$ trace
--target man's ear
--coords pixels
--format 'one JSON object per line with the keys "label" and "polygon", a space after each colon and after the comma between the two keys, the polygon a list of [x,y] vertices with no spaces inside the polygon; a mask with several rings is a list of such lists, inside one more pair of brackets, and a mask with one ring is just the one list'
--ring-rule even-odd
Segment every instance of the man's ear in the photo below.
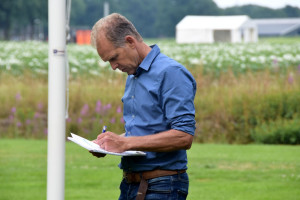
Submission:
{"label": "man's ear", "polygon": [[128,43],[128,44],[131,48],[135,48],[136,44],[136,39],[133,37],[129,35],[125,36],[125,38],[126,43]]}

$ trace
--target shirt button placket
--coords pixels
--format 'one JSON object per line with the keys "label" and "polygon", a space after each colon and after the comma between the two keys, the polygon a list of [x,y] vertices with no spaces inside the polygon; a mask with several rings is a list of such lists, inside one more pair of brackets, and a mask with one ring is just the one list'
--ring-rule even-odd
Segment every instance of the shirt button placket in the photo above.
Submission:
{"label": "shirt button placket", "polygon": [[[131,112],[132,116],[131,114],[132,120],[132,124],[130,125],[134,126],[135,122],[134,124],[135,112],[136,112],[135,108],[136,110],[135,105],[135,95],[136,83],[137,77],[134,77],[133,82],[133,87],[131,97],[132,105],[131,103],[132,107],[132,114]],[[129,134],[131,134],[132,130],[131,130]]]}

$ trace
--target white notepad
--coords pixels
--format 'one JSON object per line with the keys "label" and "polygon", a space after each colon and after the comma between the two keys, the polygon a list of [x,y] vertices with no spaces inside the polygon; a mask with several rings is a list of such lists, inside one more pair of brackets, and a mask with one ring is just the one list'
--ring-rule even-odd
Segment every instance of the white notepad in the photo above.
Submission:
{"label": "white notepad", "polygon": [[139,151],[127,151],[120,153],[110,152],[103,149],[98,145],[91,141],[77,135],[73,133],[71,133],[71,137],[68,137],[68,141],[69,140],[92,152],[97,152],[105,154],[115,155],[122,156],[145,156],[146,154],[145,152]]}

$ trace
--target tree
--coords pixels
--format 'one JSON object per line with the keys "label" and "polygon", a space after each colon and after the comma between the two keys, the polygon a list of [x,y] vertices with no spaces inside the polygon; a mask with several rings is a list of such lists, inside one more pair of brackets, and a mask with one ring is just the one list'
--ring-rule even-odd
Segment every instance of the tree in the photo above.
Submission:
{"label": "tree", "polygon": [[300,15],[300,9],[296,7],[289,6],[285,6],[287,7],[283,8],[283,12],[285,12],[286,16],[289,17],[299,17]]}
{"label": "tree", "polygon": [[13,23],[16,19],[17,14],[20,7],[20,0],[13,0],[15,1],[7,0],[1,0],[0,9],[0,26],[4,31],[4,38],[5,40],[9,40],[11,35],[11,31],[13,26]]}
{"label": "tree", "polygon": [[[110,12],[117,12],[123,15],[133,22],[137,29],[143,37],[147,38],[160,37],[174,37],[176,24],[187,15],[247,15],[253,18],[272,18],[295,17],[300,17],[300,9],[295,7],[290,6],[280,9],[274,9],[252,5],[248,5],[223,9],[218,8],[214,1],[212,0],[72,0],[72,6],[70,24],[72,28],[86,28],[91,29],[94,23],[103,17],[103,4],[106,1],[110,4]],[[46,32],[48,25],[48,0],[1,0],[0,9],[0,30],[4,30],[5,39],[10,39],[12,32],[19,32],[18,35],[22,35],[27,34],[25,30],[29,30],[31,40],[37,26],[43,26],[44,32]]]}
{"label": "tree", "polygon": [[155,28],[158,32],[158,36],[165,37],[174,37],[176,24],[187,15],[219,15],[220,11],[216,4],[211,0],[187,0],[189,1],[183,0],[157,0],[158,12],[155,24]]}

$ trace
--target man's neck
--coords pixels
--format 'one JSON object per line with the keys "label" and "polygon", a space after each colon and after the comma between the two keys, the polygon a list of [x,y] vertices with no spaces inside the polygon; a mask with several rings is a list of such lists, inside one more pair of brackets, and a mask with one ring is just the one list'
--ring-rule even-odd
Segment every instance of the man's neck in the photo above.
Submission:
{"label": "man's neck", "polygon": [[137,49],[139,53],[140,60],[143,61],[148,54],[149,54],[151,50],[151,46],[150,48],[146,43],[142,42],[137,46]]}

